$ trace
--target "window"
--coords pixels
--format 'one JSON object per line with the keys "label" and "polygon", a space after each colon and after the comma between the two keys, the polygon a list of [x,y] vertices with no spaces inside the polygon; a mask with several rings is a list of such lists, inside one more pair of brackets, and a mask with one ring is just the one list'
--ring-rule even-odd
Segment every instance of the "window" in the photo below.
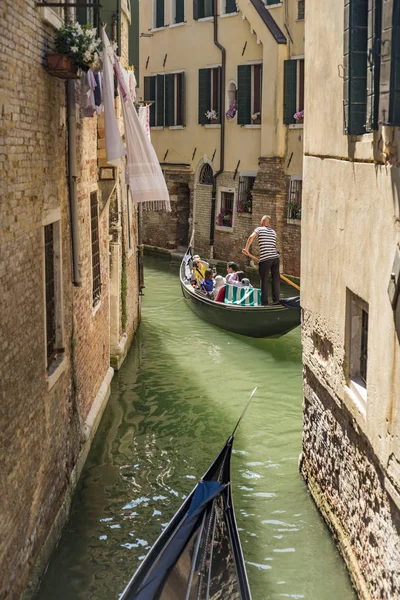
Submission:
{"label": "window", "polygon": [[288,204],[288,208],[287,219],[301,219],[302,203],[302,180],[300,176],[293,176],[290,181],[289,188]]}
{"label": "window", "polygon": [[92,258],[92,302],[94,307],[99,303],[101,295],[101,277],[100,256],[99,233],[99,224],[98,201],[97,192],[91,192],[90,197],[91,225],[91,236]]}
{"label": "window", "polygon": [[220,104],[221,76],[221,67],[217,67],[213,68],[199,69],[198,111],[199,109],[198,120],[200,125],[221,123]]}
{"label": "window", "polygon": [[255,176],[242,176],[242,174],[239,178],[238,203],[237,204],[237,212],[244,213],[252,214],[253,196],[252,191],[254,184],[255,180]]}
{"label": "window", "polygon": [[228,14],[237,13],[237,9],[236,0],[221,0],[221,14]]}
{"label": "window", "polygon": [[347,290],[347,301],[346,305],[347,313],[346,339],[347,359],[347,381],[350,388],[366,400],[365,394],[367,385],[368,342],[369,317],[368,304],[349,290]]}
{"label": "window", "polygon": [[165,26],[165,0],[153,0],[153,28],[158,29],[156,28],[161,28]]}
{"label": "window", "polygon": [[219,194],[219,201],[218,214],[216,222],[216,226],[224,227],[232,229],[233,227],[234,196],[234,192],[232,191],[221,190]]}
{"label": "window", "polygon": [[213,4],[214,0],[193,0],[193,18],[196,20],[213,16]]}
{"label": "window", "polygon": [[184,8],[185,4],[184,0],[171,0],[171,8],[172,12],[171,17],[171,23],[174,24],[183,23],[185,20]]}
{"label": "window", "polygon": [[262,88],[262,64],[254,64],[252,65],[242,65],[238,66],[238,124],[242,125],[255,124],[261,124]]}
{"label": "window", "polygon": [[169,74],[165,75],[165,126],[185,126],[185,74],[182,72],[180,73]]}
{"label": "window", "polygon": [[76,6],[76,19],[80,24],[84,25],[89,24],[87,25],[97,26],[98,8],[93,7]]}
{"label": "window", "polygon": [[213,170],[210,164],[206,163],[205,163],[202,168],[200,172],[199,179],[199,183],[203,185],[212,185],[213,183]]}
{"label": "window", "polygon": [[[379,87],[386,89],[383,96],[387,101],[387,108],[389,110],[390,66],[390,49],[387,53],[382,49],[390,48],[391,42],[389,33],[388,43],[383,39],[381,45],[382,21],[382,0],[345,0],[344,51],[344,133],[349,134],[359,135],[377,128],[378,124],[379,104]],[[388,6],[392,4],[392,0],[387,0],[385,4],[384,19],[386,23],[392,22],[392,14],[388,14]],[[381,62],[382,60],[382,74],[386,83],[380,82]],[[386,114],[386,120],[389,112],[384,106],[380,107]]]}
{"label": "window", "polygon": [[298,12],[297,19],[300,20],[304,20],[305,16],[305,0],[298,0]]}
{"label": "window", "polygon": [[62,355],[64,351],[63,345],[62,314],[61,271],[61,263],[60,226],[60,222],[58,221],[44,226],[44,264],[45,286],[45,310],[46,332],[46,362],[48,375],[57,367],[58,360]]}
{"label": "window", "polygon": [[301,58],[284,61],[284,124],[294,124],[303,122],[304,108],[304,58]]}
{"label": "window", "polygon": [[282,3],[282,0],[264,0],[264,2],[267,6],[274,5],[278,5]]}
{"label": "window", "polygon": [[158,127],[185,126],[185,72],[171,74],[162,74],[148,77],[144,77],[144,100],[153,102],[150,107],[150,127]]}

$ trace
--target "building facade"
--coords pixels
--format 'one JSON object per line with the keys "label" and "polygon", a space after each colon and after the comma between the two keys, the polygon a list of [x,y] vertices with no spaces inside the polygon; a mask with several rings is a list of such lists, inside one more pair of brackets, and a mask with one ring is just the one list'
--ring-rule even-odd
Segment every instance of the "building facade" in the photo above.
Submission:
{"label": "building facade", "polygon": [[[32,596],[68,515],[71,497],[108,398],[114,368],[119,367],[132,340],[140,318],[137,254],[137,216],[128,204],[123,174],[105,164],[103,117],[84,118],[81,109],[81,80],[64,81],[53,76],[47,70],[47,54],[54,51],[54,30],[75,14],[63,9],[37,6],[33,0],[6,0],[0,6],[1,54],[0,79],[0,322],[1,340],[0,387],[1,401],[0,434],[1,442],[0,597],[8,600]],[[125,9],[123,18],[129,23],[129,13]],[[128,39],[122,36],[122,47],[127,46]]]}
{"label": "building facade", "polygon": [[400,304],[398,299],[400,267],[399,135],[400,119],[397,79],[400,67],[397,49],[400,38],[400,3],[396,0],[343,0],[336,2],[307,0],[306,53],[307,57],[306,98],[305,146],[302,233],[302,279],[304,391],[304,426],[302,472],[315,499],[338,542],[360,597],[364,599],[391,599],[400,597]]}
{"label": "building facade", "polygon": [[[151,135],[171,193],[172,214],[167,217],[150,215],[144,219],[144,242],[150,245],[172,248],[186,245],[193,230],[195,250],[207,257],[245,262],[241,249],[263,214],[270,214],[277,233],[284,272],[299,276],[300,267],[300,246],[304,97],[304,0],[273,1],[187,0],[155,0],[140,4],[140,87],[143,100],[150,103]],[[189,222],[180,222],[188,214]]]}

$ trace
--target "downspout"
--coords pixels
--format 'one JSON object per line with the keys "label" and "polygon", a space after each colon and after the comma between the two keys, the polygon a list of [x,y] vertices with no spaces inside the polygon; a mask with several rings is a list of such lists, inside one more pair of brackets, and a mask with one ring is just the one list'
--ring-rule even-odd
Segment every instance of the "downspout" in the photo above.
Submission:
{"label": "downspout", "polygon": [[121,0],[118,0],[117,5],[117,54],[120,58],[122,56],[121,51],[121,39],[122,17]]}
{"label": "downspout", "polygon": [[222,58],[220,97],[220,117],[221,121],[220,138],[220,163],[219,170],[214,174],[213,181],[211,208],[210,235],[210,258],[213,258],[214,244],[215,221],[216,203],[217,178],[224,170],[225,146],[225,94],[226,72],[226,49],[218,42],[218,0],[214,0],[214,44],[221,50]]}
{"label": "downspout", "polygon": [[69,195],[70,209],[71,231],[72,255],[72,272],[73,276],[72,281],[75,286],[81,287],[82,283],[79,266],[79,239],[78,216],[77,191],[77,187],[76,183],[77,179],[76,140],[76,114],[75,91],[75,82],[72,78],[67,80],[67,108],[68,130],[68,175]]}

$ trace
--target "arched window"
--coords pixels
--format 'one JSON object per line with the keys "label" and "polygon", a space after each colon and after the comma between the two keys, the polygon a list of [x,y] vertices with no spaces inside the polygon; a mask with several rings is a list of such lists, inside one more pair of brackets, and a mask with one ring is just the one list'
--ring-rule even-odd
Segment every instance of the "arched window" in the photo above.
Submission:
{"label": "arched window", "polygon": [[213,170],[210,164],[209,163],[205,163],[202,168],[200,172],[199,179],[199,183],[203,185],[212,185],[213,183]]}

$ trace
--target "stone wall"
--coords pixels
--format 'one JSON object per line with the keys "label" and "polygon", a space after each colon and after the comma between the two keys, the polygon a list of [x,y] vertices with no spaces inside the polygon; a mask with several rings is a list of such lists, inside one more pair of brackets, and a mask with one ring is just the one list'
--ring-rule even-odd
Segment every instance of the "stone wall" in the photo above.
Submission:
{"label": "stone wall", "polygon": [[367,438],[361,431],[348,411],[333,400],[331,393],[318,380],[307,366],[304,371],[304,416],[303,447],[304,457],[301,469],[313,496],[332,533],[338,542],[341,551],[349,567],[350,573],[361,598],[387,600],[400,597],[400,510],[386,490],[385,474]]}

